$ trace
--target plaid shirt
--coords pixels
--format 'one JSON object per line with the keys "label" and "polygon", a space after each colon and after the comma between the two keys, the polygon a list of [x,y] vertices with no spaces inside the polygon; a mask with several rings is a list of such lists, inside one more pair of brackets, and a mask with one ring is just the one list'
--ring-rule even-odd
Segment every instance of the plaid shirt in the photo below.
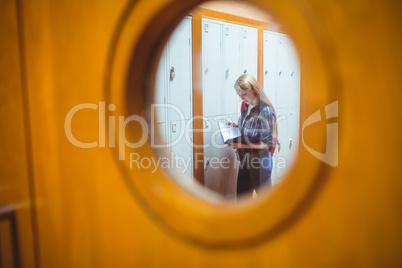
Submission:
{"label": "plaid shirt", "polygon": [[259,157],[263,152],[269,153],[269,150],[273,145],[273,135],[274,131],[275,115],[271,107],[267,104],[261,100],[260,100],[258,105],[252,108],[248,116],[248,103],[244,108],[239,119],[238,123],[239,129],[242,135],[257,137],[261,141],[269,146],[269,149],[239,149],[238,148],[237,152],[241,160],[246,153],[250,153],[252,157],[257,156]]}

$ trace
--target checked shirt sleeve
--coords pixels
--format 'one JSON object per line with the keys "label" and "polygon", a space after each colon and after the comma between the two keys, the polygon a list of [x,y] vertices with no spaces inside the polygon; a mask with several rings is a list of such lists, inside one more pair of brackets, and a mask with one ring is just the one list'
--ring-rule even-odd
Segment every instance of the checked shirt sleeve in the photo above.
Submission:
{"label": "checked shirt sleeve", "polygon": [[256,137],[258,137],[262,142],[266,143],[269,147],[273,147],[273,136],[274,128],[275,116],[272,110],[269,106],[267,106],[260,110],[260,111],[256,118],[253,121],[247,128],[245,131],[245,135],[250,135]]}

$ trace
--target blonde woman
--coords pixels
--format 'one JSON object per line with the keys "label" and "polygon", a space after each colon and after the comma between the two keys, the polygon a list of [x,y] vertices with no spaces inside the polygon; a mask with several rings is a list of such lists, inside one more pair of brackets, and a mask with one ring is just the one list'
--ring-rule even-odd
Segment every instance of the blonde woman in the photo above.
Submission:
{"label": "blonde woman", "polygon": [[270,151],[274,146],[274,140],[278,137],[276,113],[271,103],[256,79],[251,74],[243,74],[237,80],[234,86],[237,93],[246,104],[242,112],[237,124],[231,123],[232,126],[238,127],[242,135],[256,137],[258,138],[259,142],[255,143],[248,142],[244,143],[230,143],[228,146],[237,150],[237,154],[240,161],[237,184],[237,196],[252,192],[254,190],[259,193],[260,186],[271,186],[272,158]]}

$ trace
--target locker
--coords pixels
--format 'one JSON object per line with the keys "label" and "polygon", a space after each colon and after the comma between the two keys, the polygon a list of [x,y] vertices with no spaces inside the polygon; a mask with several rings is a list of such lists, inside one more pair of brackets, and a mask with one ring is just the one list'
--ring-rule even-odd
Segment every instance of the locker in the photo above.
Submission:
{"label": "locker", "polygon": [[272,179],[273,183],[277,183],[286,173],[294,162],[297,154],[299,128],[300,92],[300,66],[298,57],[293,43],[290,38],[286,35],[269,31],[264,31],[264,90],[276,109],[278,121],[278,139],[281,144],[280,152],[278,146],[274,156],[274,168],[272,174]]}
{"label": "locker", "polygon": [[277,110],[278,130],[278,139],[280,142],[280,147],[278,146],[276,151],[275,160],[275,164],[274,166],[276,170],[275,173],[275,178],[272,178],[272,181],[276,183],[278,181],[285,175],[288,165],[288,150],[286,147],[288,139],[288,126],[289,122],[288,113],[288,108],[280,108]]}
{"label": "locker", "polygon": [[[168,147],[167,151],[170,157],[172,153],[180,160],[177,170],[170,170],[180,175],[175,177],[183,179],[182,173],[186,175],[188,182],[192,182],[193,172],[193,150],[191,141],[187,141],[184,134],[191,126],[190,124],[186,129],[186,124],[192,115],[192,61],[191,38],[191,18],[186,16],[171,35],[165,47],[159,63],[156,78],[154,104],[163,103],[168,106],[155,109],[157,128]],[[160,140],[158,144],[164,144]]]}
{"label": "locker", "polygon": [[207,131],[204,132],[204,145],[207,146],[204,150],[204,155],[207,159],[205,165],[206,165],[204,173],[205,183],[205,187],[217,193],[222,197],[233,199],[236,197],[237,169],[238,168],[236,155],[235,154],[235,150],[224,145],[218,127],[218,122],[225,122],[229,121],[233,122],[237,122],[238,114],[233,114],[229,115],[222,115],[208,118],[208,120],[205,124]]}
{"label": "locker", "polygon": [[162,54],[159,64],[156,79],[154,103],[158,104],[163,103],[169,104],[177,108],[179,112],[175,109],[167,108],[159,108],[155,110],[157,118],[157,123],[166,122],[167,119],[172,120],[189,119],[192,114],[192,101],[191,97],[192,93],[192,72],[191,29],[191,17],[185,17],[172,34]]}
{"label": "locker", "polygon": [[223,66],[223,78],[222,76],[223,88],[221,96],[223,110],[220,112],[223,114],[229,114],[236,113],[237,106],[235,105],[239,98],[234,88],[235,81],[236,81],[240,73],[240,29],[237,25],[229,23],[223,23],[223,32],[222,36],[223,42],[222,56]]}
{"label": "locker", "polygon": [[159,135],[160,136],[156,136],[154,133],[154,143],[156,148],[165,148],[166,145],[170,139],[169,138],[170,136],[168,132],[166,131],[166,127],[167,127],[165,122],[160,123],[156,124],[155,130],[158,131]]}
{"label": "locker", "polygon": [[[221,158],[225,160],[222,161],[226,161],[224,167],[221,171],[222,173],[222,181],[223,193],[222,193],[227,200],[235,200],[236,196],[238,167],[238,162],[236,154],[236,150],[225,146],[221,150]],[[239,117],[239,113],[234,114],[226,115],[224,116],[229,118],[227,120],[237,123],[238,117]],[[227,119],[221,121],[226,122]]]}
{"label": "locker", "polygon": [[273,163],[273,165],[271,175],[271,184],[272,186],[279,183],[280,181],[281,180],[277,179],[278,177],[277,172],[278,172],[276,167],[278,163],[277,154],[277,150],[276,150],[272,157]]}
{"label": "locker", "polygon": [[277,69],[277,100],[278,108],[286,107],[289,106],[289,84],[290,72],[289,66],[290,62],[289,51],[289,40],[285,35],[281,34],[278,39],[278,47],[277,52],[278,56],[277,63],[278,68]]}
{"label": "locker", "polygon": [[[215,134],[219,132],[217,123],[213,117],[222,115],[226,107],[225,98],[229,96],[230,85],[226,81],[226,77],[229,78],[232,65],[230,60],[237,60],[235,59],[230,59],[230,54],[224,54],[233,50],[230,43],[236,35],[236,31],[229,24],[223,27],[224,23],[214,20],[206,19],[202,19],[202,53],[203,87],[203,112],[207,119],[204,124],[206,130],[203,134],[204,148],[204,186],[208,189],[216,193],[223,194],[223,174],[219,164],[221,160],[222,153],[221,149],[214,145],[222,145],[220,136]],[[226,63],[227,72],[221,70]],[[225,49],[225,43],[229,51],[222,49],[222,42]],[[224,59],[225,55],[228,55],[226,61]]]}
{"label": "locker", "polygon": [[221,159],[222,189],[222,195],[227,199],[235,199],[236,197],[237,174],[238,168],[235,150],[231,148],[221,148]]}
{"label": "locker", "polygon": [[278,132],[280,144],[280,152],[279,147],[276,151],[275,158],[275,175],[273,181],[278,182],[290,169],[294,164],[296,160],[298,152],[299,140],[299,107],[288,107],[284,108],[279,108],[277,112],[278,118]]}
{"label": "locker", "polygon": [[222,170],[220,166],[220,162],[222,158],[222,147],[221,149],[223,143],[220,135],[218,126],[217,122],[214,117],[206,118],[205,125],[205,129],[203,138],[204,140],[204,177],[205,187],[217,193],[222,194],[224,190],[223,187],[223,177]]}
{"label": "locker", "polygon": [[191,136],[189,137],[186,133],[193,127],[188,123],[192,121],[184,120],[177,120],[175,121],[171,120],[169,130],[170,134],[170,138],[169,142],[172,146],[169,146],[169,150],[170,156],[173,156],[174,167],[178,167],[178,170],[175,170],[173,173],[179,175],[174,177],[180,181],[186,180],[186,185],[188,185],[188,182],[192,182],[193,174],[193,161],[192,140]]}
{"label": "locker", "polygon": [[248,73],[252,75],[257,79],[258,72],[257,74],[258,51],[258,31],[256,28],[244,26],[241,26],[240,29],[241,33],[240,35],[242,55],[241,73]]}
{"label": "locker", "polygon": [[225,156],[228,160],[227,169],[225,169],[224,186],[225,191],[224,195],[226,199],[227,200],[236,200],[237,182],[238,170],[239,166],[239,162],[235,153],[235,150],[231,149],[232,150],[229,150]]}
{"label": "locker", "polygon": [[[258,30],[252,27],[248,27],[237,24],[207,19],[203,19],[203,86],[204,116],[221,116],[226,115],[231,117],[231,121],[236,123],[240,114],[241,101],[234,89],[235,82],[240,75],[245,72],[249,73],[257,77],[257,54]],[[234,198],[236,193],[236,184],[237,174],[235,150],[226,147],[222,148],[204,149],[204,155],[207,157],[218,157],[222,161],[229,160],[228,168],[218,170],[208,167],[204,174],[206,186],[228,198]],[[204,134],[204,143],[211,138],[210,134]],[[217,129],[217,124],[211,119],[214,130]],[[211,66],[215,67],[215,74],[211,74],[210,70],[212,70]],[[219,136],[217,143],[222,144]],[[222,87],[216,88],[217,84]],[[219,39],[222,45],[220,47]]]}
{"label": "locker", "polygon": [[190,119],[192,112],[192,103],[191,99],[192,91],[192,63],[191,34],[191,18],[186,17],[177,27],[170,38],[167,46],[168,52],[167,62],[169,77],[168,95],[169,103],[179,108],[184,116],[184,118],[179,118],[182,116],[175,112],[171,112],[169,116],[171,121],[186,119]]}
{"label": "locker", "polygon": [[263,78],[264,91],[270,100],[276,111],[277,109],[277,52],[278,38],[278,34],[273,32],[264,30],[264,45],[263,52],[264,80]]}
{"label": "locker", "polygon": [[290,107],[288,111],[287,122],[288,120],[288,134],[287,139],[283,145],[288,150],[287,163],[287,168],[291,168],[294,164],[297,158],[299,147],[299,108],[298,106],[296,107]]}
{"label": "locker", "polygon": [[221,49],[221,24],[215,21],[207,19],[202,19],[202,59],[203,103],[204,116],[213,116],[221,114],[221,108],[222,104],[221,99]]}
{"label": "locker", "polygon": [[289,71],[290,75],[289,80],[289,106],[300,106],[300,63],[297,51],[294,42],[291,40],[289,40],[289,68],[290,66]]}

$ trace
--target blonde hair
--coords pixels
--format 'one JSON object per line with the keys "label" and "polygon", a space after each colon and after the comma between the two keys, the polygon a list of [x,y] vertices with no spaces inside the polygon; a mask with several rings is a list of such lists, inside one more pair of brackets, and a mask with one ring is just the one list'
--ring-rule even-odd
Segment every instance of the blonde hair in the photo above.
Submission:
{"label": "blonde hair", "polygon": [[278,134],[277,121],[275,109],[260,85],[258,82],[252,75],[248,74],[244,74],[239,77],[235,83],[234,87],[237,91],[239,89],[244,91],[248,90],[252,90],[256,94],[258,98],[268,104],[272,110],[275,116],[274,129],[274,137],[278,138]]}

